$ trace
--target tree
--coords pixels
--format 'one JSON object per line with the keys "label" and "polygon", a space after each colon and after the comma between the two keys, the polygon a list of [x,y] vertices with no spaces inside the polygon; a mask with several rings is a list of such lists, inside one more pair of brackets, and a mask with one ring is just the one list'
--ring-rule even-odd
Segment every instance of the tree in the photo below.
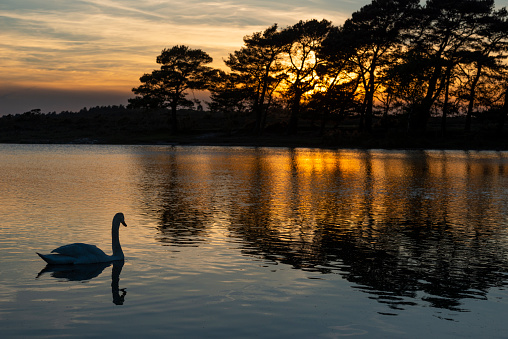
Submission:
{"label": "tree", "polygon": [[508,115],[508,84],[506,84],[504,90],[504,96],[503,94],[504,99],[504,103],[501,109],[498,125],[497,132],[500,137],[503,133],[504,126]]}
{"label": "tree", "polygon": [[408,29],[413,23],[411,19],[414,13],[419,7],[419,0],[373,0],[371,4],[365,6],[353,14],[351,18],[346,21],[343,28],[344,35],[348,36],[355,51],[353,60],[357,67],[357,71],[362,80],[364,91],[364,106],[361,113],[361,127],[370,132],[372,125],[373,109],[375,94],[379,86],[378,73],[383,68],[394,62],[393,58],[395,50],[399,47],[402,39],[401,31]]}
{"label": "tree", "polygon": [[214,77],[209,88],[211,94],[210,96],[211,102],[207,104],[211,110],[217,112],[223,112],[229,115],[240,113],[243,113],[246,109],[249,93],[247,89],[243,87],[238,75],[234,73],[227,73],[223,71],[219,71]]}
{"label": "tree", "polygon": [[212,58],[205,52],[199,49],[191,49],[187,46],[182,45],[178,45],[168,49],[162,50],[161,54],[157,57],[156,62],[161,65],[160,70],[155,70],[150,74],[144,74],[140,79],[142,84],[138,87],[131,89],[137,96],[129,101],[131,107],[142,107],[151,109],[171,107],[169,118],[172,133],[178,132],[178,124],[176,112],[178,107],[193,107],[193,102],[185,98],[188,90],[201,90],[205,89],[210,85],[208,80],[213,72],[213,69],[205,65],[212,62]]}
{"label": "tree", "polygon": [[427,123],[430,117],[432,107],[443,91],[447,87],[454,69],[460,62],[462,53],[470,48],[477,38],[483,26],[482,19],[493,11],[493,0],[428,0],[425,7],[420,11],[419,24],[412,32],[412,38],[408,39],[410,55],[419,55],[421,59],[406,60],[423,64],[429,69],[428,76],[420,85],[425,87],[425,92],[422,98],[411,110],[409,127],[411,131],[421,133],[425,131]]}
{"label": "tree", "polygon": [[229,55],[225,63],[232,71],[235,75],[238,85],[250,92],[251,107],[254,112],[256,117],[255,132],[260,133],[263,128],[263,121],[265,120],[272,96],[282,79],[282,67],[280,60],[285,43],[276,23],[262,32],[257,32],[249,36],[243,38],[245,46]]}
{"label": "tree", "polygon": [[314,19],[307,21],[301,21],[283,31],[284,41],[288,42],[285,46],[286,70],[287,76],[286,80],[288,87],[287,93],[290,104],[289,134],[296,134],[298,127],[298,122],[302,98],[305,93],[313,90],[318,83],[319,79],[315,71],[323,61],[317,53],[322,43],[332,26],[330,22],[324,19],[320,21]]}
{"label": "tree", "polygon": [[319,80],[316,89],[311,98],[309,104],[313,109],[319,111],[322,117],[321,126],[321,134],[323,134],[326,124],[333,114],[340,119],[344,117],[346,110],[356,104],[356,99],[360,82],[360,77],[356,72],[356,67],[353,60],[356,50],[352,43],[348,34],[346,34],[343,28],[333,26],[317,51],[317,57],[323,61],[316,69],[316,74]]}
{"label": "tree", "polygon": [[471,119],[477,92],[477,87],[481,79],[484,75],[486,69],[495,72],[502,72],[506,70],[506,66],[501,61],[506,58],[506,53],[508,50],[508,12],[504,9],[494,12],[483,20],[483,27],[478,34],[478,38],[472,45],[471,51],[468,51],[464,58],[466,62],[473,66],[473,74],[469,77],[468,86],[468,104],[466,116],[465,130],[469,132],[471,128]]}

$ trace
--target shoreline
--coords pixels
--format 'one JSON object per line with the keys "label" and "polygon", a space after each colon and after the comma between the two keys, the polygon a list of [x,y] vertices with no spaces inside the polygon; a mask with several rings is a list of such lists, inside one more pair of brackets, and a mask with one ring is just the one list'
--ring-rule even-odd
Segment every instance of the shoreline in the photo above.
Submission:
{"label": "shoreline", "polygon": [[229,146],[337,149],[435,150],[452,150],[473,151],[477,150],[508,151],[508,133],[500,133],[493,122],[475,120],[470,132],[464,131],[464,117],[449,118],[445,137],[443,135],[440,117],[431,118],[427,130],[419,136],[406,132],[404,117],[391,117],[391,124],[385,126],[377,117],[372,132],[360,132],[358,118],[349,118],[323,125],[318,120],[300,119],[298,134],[289,135],[283,118],[268,121],[264,131],[260,134],[253,133],[254,119],[248,115],[228,116],[220,113],[179,110],[179,133],[171,135],[165,111],[149,113],[117,107],[94,108],[80,113],[38,114],[25,113],[21,115],[0,117],[0,143],[11,144],[84,144],[163,145]]}
{"label": "shoreline", "polygon": [[[0,141],[0,144],[14,144],[27,145],[31,144],[60,145],[117,145],[134,146],[138,145],[155,146],[183,146],[238,147],[271,148],[299,148],[333,150],[341,149],[362,150],[371,150],[375,149],[397,151],[414,150],[471,151],[481,151],[504,152],[508,151],[508,147],[503,147],[499,144],[495,145],[491,142],[481,145],[458,146],[459,141],[450,139],[445,142],[438,142],[426,139],[412,140],[400,143],[385,139],[356,142],[351,140],[340,144],[324,142],[322,137],[312,136],[279,136],[269,135],[242,137],[209,135],[209,133],[190,136],[176,136],[172,138],[156,138],[149,140],[138,140],[126,138],[119,140],[100,140],[100,138],[80,138],[73,140],[27,139],[21,138],[17,140]],[[385,145],[390,142],[390,146]]]}

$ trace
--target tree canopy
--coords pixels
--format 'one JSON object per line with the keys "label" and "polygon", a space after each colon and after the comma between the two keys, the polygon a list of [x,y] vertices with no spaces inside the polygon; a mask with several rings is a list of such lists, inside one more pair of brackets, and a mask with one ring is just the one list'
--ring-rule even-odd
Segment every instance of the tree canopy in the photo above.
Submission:
{"label": "tree canopy", "polygon": [[301,21],[286,28],[273,24],[264,30],[244,37],[244,45],[229,54],[224,63],[229,70],[214,70],[207,66],[212,60],[205,52],[181,46],[163,50],[157,61],[162,67],[140,77],[141,85],[132,90],[137,96],[129,101],[132,106],[149,108],[171,108],[171,123],[173,131],[177,130],[176,109],[194,104],[186,98],[189,90],[209,90],[211,94],[208,106],[212,110],[253,116],[253,132],[262,133],[268,118],[276,112],[285,119],[284,123],[289,134],[297,134],[299,117],[311,115],[313,120],[321,120],[321,133],[325,133],[328,121],[338,122],[348,116],[358,118],[358,129],[370,134],[376,121],[387,127],[395,118],[410,136],[425,133],[430,117],[441,116],[443,136],[449,116],[465,116],[464,130],[470,130],[472,117],[487,112],[495,112],[496,122],[502,130],[506,113],[508,34],[508,12],[504,8],[496,10],[493,0],[429,0],[425,3],[415,0],[374,0],[369,4],[362,7],[339,27],[324,19]]}
{"label": "tree canopy", "polygon": [[213,60],[207,53],[199,49],[191,49],[186,45],[175,46],[170,49],[164,49],[156,60],[161,66],[159,70],[155,70],[148,74],[144,74],[140,79],[142,84],[132,90],[137,96],[129,101],[131,107],[143,107],[151,109],[167,107],[171,107],[170,122],[173,134],[178,131],[178,124],[176,112],[178,107],[185,107],[192,106],[195,104],[186,98],[188,90],[202,90],[208,88],[210,84],[209,79],[214,69],[204,65],[211,63]]}

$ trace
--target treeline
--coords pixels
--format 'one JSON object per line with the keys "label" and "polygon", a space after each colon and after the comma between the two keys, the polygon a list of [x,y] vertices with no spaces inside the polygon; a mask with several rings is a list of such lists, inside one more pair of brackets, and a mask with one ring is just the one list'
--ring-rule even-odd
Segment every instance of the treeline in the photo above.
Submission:
{"label": "treeline", "polygon": [[136,121],[136,129],[145,129],[140,118],[145,114],[136,110],[128,109],[124,105],[100,106],[84,108],[77,112],[68,111],[43,113],[41,109],[34,109],[20,114],[0,116],[0,142],[31,143],[89,143],[95,141],[114,142],[116,135],[132,133],[132,122]]}
{"label": "treeline", "polygon": [[271,115],[283,116],[287,134],[296,134],[302,117],[312,120],[324,135],[329,125],[338,126],[343,119],[354,117],[359,130],[370,134],[374,128],[389,128],[395,126],[410,135],[423,135],[428,128],[430,119],[440,118],[440,134],[446,135],[449,117],[463,116],[463,131],[470,132],[473,117],[482,117],[488,120],[498,133],[502,132],[508,109],[508,71],[506,61],[508,50],[508,11],[504,8],[496,10],[494,0],[428,0],[424,5],[418,0],[376,0],[355,12],[342,26],[335,26],[327,20],[300,21],[292,26],[281,28],[276,24],[245,37],[242,48],[229,54],[225,61],[228,72],[208,67],[213,59],[204,51],[183,46],[164,49],[157,58],[160,68],[140,77],[141,85],[132,90],[137,96],[129,100],[129,107],[152,109],[169,108],[169,123],[173,132],[178,132],[177,108],[192,107],[197,103],[187,98],[188,90],[209,90],[211,94],[208,109],[233,115],[252,114],[254,118],[253,130],[258,134],[264,130]]}
{"label": "treeline", "polygon": [[[200,110],[178,109],[178,118],[181,132],[176,135],[169,135],[168,131],[170,127],[167,117],[167,109],[152,110],[128,108],[122,105],[113,105],[84,108],[76,112],[68,111],[46,113],[39,109],[35,109],[19,114],[12,114],[0,116],[0,143],[94,143],[117,144],[152,144],[157,143],[184,144],[191,144],[222,143],[214,140],[215,136],[229,135],[232,130],[236,130],[242,126],[249,128],[249,116],[242,116],[231,119],[222,113]],[[241,143],[250,144],[249,138],[241,138]]]}

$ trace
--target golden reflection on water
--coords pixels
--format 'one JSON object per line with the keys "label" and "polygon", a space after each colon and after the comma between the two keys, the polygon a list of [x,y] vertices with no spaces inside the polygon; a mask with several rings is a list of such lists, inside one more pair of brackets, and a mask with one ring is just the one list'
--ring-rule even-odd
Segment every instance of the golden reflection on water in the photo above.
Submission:
{"label": "golden reflection on water", "polygon": [[415,302],[419,298],[436,307],[460,310],[461,299],[484,298],[489,288],[505,285],[508,268],[507,217],[508,157],[506,153],[482,152],[320,150],[208,147],[182,147],[38,146],[33,149],[27,146],[22,152],[0,153],[3,174],[0,189],[8,194],[0,195],[0,211],[3,221],[1,252],[3,259],[15,261],[20,252],[19,243],[32,253],[76,241],[96,244],[108,252],[111,219],[115,212],[124,211],[129,227],[122,229],[120,236],[127,257],[152,266],[151,241],[167,247],[169,251],[191,253],[194,247],[207,248],[209,257],[191,262],[197,272],[229,265],[214,252],[215,246],[231,247],[247,256],[322,274],[339,274],[373,298],[394,308],[404,307],[408,297]]}
{"label": "golden reflection on water", "polygon": [[[181,192],[190,192],[187,198],[196,199],[191,206],[202,211],[224,210],[241,202],[245,205],[262,204],[271,219],[298,211],[304,218],[313,214],[346,209],[354,225],[358,224],[358,219],[364,216],[367,208],[375,223],[388,214],[395,216],[411,215],[415,211],[430,213],[445,213],[450,224],[459,225],[466,223],[469,201],[473,209],[478,206],[475,200],[479,199],[489,213],[502,213],[503,204],[489,204],[490,190],[496,191],[503,188],[498,185],[503,176],[506,164],[495,165],[458,155],[415,153],[399,154],[374,154],[367,152],[353,152],[301,151],[264,153],[261,149],[247,154],[227,153],[218,158],[213,154],[200,154],[183,160],[174,158],[178,162],[164,180],[172,180],[172,185]],[[423,211],[415,206],[426,206]],[[336,205],[340,200],[341,206]]]}
{"label": "golden reflection on water", "polygon": [[418,289],[440,297],[447,296],[446,301],[429,297],[428,301],[435,306],[453,309],[459,304],[457,300],[474,288],[483,290],[504,280],[494,272],[501,270],[508,271],[505,191],[507,158],[496,153],[486,154],[454,152],[420,151],[405,152],[363,151],[289,150],[201,148],[196,149],[176,148],[169,152],[157,152],[154,158],[139,157],[141,190],[149,212],[160,216],[158,241],[174,246],[198,246],[202,243],[227,238],[238,239],[245,253],[288,264],[298,268],[328,272],[337,271],[352,281],[375,290],[376,298],[397,308],[402,303],[395,297],[386,298],[386,293],[402,296],[415,296]]}

